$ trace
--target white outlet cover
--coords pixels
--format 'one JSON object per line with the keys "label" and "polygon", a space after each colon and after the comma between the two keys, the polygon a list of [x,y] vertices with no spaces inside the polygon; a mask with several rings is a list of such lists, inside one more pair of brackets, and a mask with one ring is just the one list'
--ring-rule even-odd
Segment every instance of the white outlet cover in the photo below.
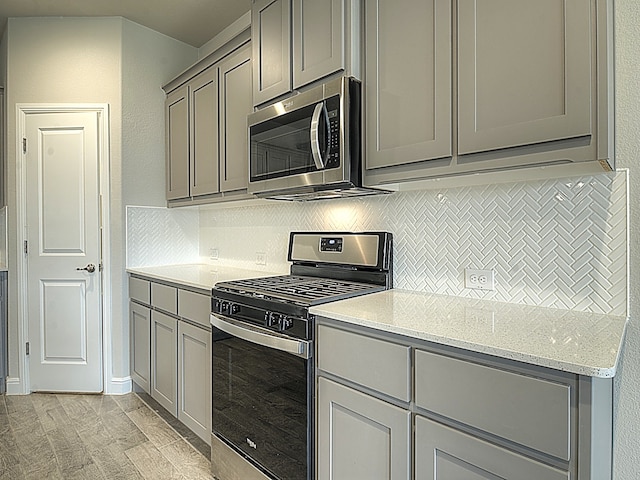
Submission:
{"label": "white outlet cover", "polygon": [[465,268],[465,288],[484,290],[495,290],[494,270],[488,270]]}

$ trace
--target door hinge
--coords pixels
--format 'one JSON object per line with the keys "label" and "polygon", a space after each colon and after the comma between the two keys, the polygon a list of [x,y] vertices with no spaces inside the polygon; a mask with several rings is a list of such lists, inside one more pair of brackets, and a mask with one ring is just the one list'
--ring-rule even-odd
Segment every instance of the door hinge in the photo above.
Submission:
{"label": "door hinge", "polygon": [[26,342],[26,355],[29,355],[30,353],[30,343],[28,342]]}
{"label": "door hinge", "polygon": [[24,242],[24,254],[27,255],[28,255],[28,242],[26,239]]}
{"label": "door hinge", "polygon": [[28,139],[24,138],[22,140],[22,145],[23,153],[26,153],[27,151],[27,140]]}

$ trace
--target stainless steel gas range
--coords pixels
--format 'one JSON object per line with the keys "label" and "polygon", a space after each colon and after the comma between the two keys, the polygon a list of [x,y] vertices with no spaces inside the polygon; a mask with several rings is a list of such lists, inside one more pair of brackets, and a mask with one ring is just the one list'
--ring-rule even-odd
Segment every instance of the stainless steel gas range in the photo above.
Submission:
{"label": "stainless steel gas range", "polygon": [[212,290],[212,449],[211,462],[213,475],[220,480],[243,480],[260,479],[301,480],[314,478],[314,361],[314,316],[308,313],[311,306],[376,292],[392,288],[392,234],[385,232],[348,233],[344,232],[292,232],[289,241],[288,259],[291,263],[290,275],[276,276],[217,283]]}

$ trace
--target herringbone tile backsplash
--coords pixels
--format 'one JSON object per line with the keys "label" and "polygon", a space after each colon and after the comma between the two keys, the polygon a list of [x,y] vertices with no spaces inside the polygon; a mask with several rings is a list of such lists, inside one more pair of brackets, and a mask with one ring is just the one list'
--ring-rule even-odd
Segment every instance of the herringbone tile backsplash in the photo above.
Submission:
{"label": "herringbone tile backsplash", "polygon": [[[289,267],[286,258],[289,231],[298,230],[325,230],[348,231],[385,230],[394,233],[394,283],[397,288],[516,303],[621,315],[627,313],[627,171],[559,180],[395,193],[383,196],[303,203],[273,202],[265,205],[219,208],[201,207],[199,223],[199,255],[208,259],[211,248],[218,250],[219,259],[216,263],[285,273]],[[464,268],[495,269],[495,291],[478,291],[464,288]],[[266,253],[267,265],[263,267],[255,265],[256,252]]]}

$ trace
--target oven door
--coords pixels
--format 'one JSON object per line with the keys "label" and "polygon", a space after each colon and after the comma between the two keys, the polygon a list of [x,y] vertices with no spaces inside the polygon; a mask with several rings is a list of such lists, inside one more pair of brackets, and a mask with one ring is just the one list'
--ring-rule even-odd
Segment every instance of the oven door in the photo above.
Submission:
{"label": "oven door", "polygon": [[312,342],[292,338],[238,321],[218,314],[212,314],[212,433],[270,476],[277,479],[311,479],[313,451],[312,427],[313,423],[313,363],[310,359]]}

